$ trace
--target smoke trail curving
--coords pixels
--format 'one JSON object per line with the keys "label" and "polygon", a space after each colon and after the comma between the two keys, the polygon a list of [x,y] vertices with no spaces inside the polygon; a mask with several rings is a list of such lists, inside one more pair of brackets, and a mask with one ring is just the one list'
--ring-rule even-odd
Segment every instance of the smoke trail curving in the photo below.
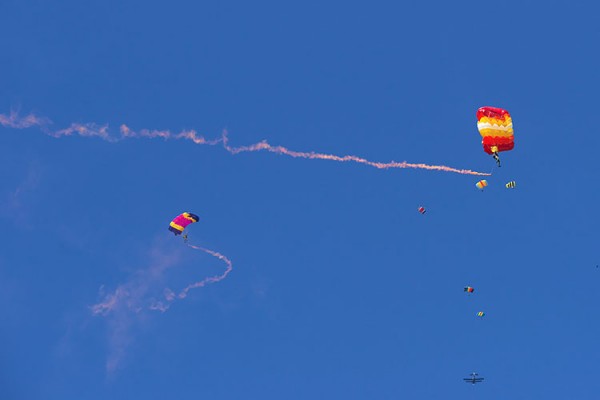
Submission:
{"label": "smoke trail curving", "polygon": [[188,244],[188,247],[204,252],[220,260],[226,264],[226,269],[222,274],[206,278],[188,285],[177,294],[169,289],[164,290],[165,303],[161,301],[153,303],[150,307],[150,309],[165,312],[169,308],[171,303],[176,299],[183,299],[187,297],[189,291],[198,288],[203,287],[209,284],[218,282],[226,278],[233,268],[233,264],[227,257],[220,253],[215,251],[198,246]]}
{"label": "smoke trail curving", "polygon": [[119,128],[120,136],[111,136],[108,125],[100,125],[93,123],[73,123],[67,128],[56,130],[50,130],[51,121],[31,114],[20,118],[16,112],[12,112],[8,115],[0,114],[0,125],[10,128],[19,129],[38,127],[48,135],[55,137],[78,135],[84,137],[98,137],[106,141],[115,142],[127,138],[161,138],[167,140],[188,140],[201,145],[216,145],[221,143],[228,152],[233,155],[245,152],[255,152],[264,151],[296,158],[327,160],[339,162],[352,162],[367,165],[379,169],[400,169],[409,168],[449,172],[467,175],[489,176],[489,173],[475,171],[467,169],[459,169],[441,165],[432,165],[421,163],[398,162],[394,161],[386,162],[376,162],[352,155],[341,156],[323,153],[294,151],[282,146],[274,146],[265,141],[259,142],[248,146],[230,147],[227,132],[223,132],[221,138],[209,140],[200,135],[194,130],[183,130],[177,133],[166,130],[153,130],[143,129],[136,132],[123,123]]}
{"label": "smoke trail curving", "polygon": [[224,272],[218,275],[205,278],[199,281],[189,284],[177,294],[167,287],[163,291],[164,300],[161,301],[153,300],[148,301],[149,293],[155,285],[157,280],[162,276],[165,270],[175,265],[176,260],[167,255],[161,257],[143,274],[125,284],[120,285],[114,292],[104,295],[104,299],[98,303],[88,307],[91,311],[92,315],[101,315],[105,316],[115,311],[131,311],[138,313],[146,309],[164,312],[170,307],[171,303],[178,299],[185,299],[190,291],[197,288],[203,287],[209,284],[218,282],[226,278],[228,274],[232,271],[233,265],[230,259],[218,252],[198,246],[188,244],[189,247],[206,253],[216,258],[225,263],[226,267]]}
{"label": "smoke trail curving", "polygon": [[179,263],[179,258],[177,253],[163,251],[159,249],[153,248],[151,253],[152,261],[148,267],[138,272],[127,282],[118,286],[113,292],[105,293],[104,286],[100,288],[101,301],[89,307],[92,315],[106,317],[109,332],[108,343],[109,350],[106,362],[106,372],[112,374],[121,366],[127,354],[129,346],[134,342],[135,333],[143,326],[147,311],[155,311],[166,312],[174,301],[186,298],[191,290],[221,281],[232,271],[233,265],[229,258],[218,252],[198,246],[188,245],[192,249],[198,250],[218,259],[225,264],[225,271],[219,275],[211,276],[187,285],[178,294],[167,288],[162,290],[163,299],[157,302],[155,293],[160,292],[159,286],[163,286],[163,276],[166,270],[175,266]]}

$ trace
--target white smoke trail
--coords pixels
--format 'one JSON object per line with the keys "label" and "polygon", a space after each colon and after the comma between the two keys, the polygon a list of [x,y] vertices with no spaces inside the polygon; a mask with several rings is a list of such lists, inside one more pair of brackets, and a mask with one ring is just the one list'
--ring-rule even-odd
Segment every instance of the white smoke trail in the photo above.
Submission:
{"label": "white smoke trail", "polygon": [[246,146],[235,147],[229,146],[229,139],[225,131],[219,139],[207,140],[194,130],[183,130],[179,132],[172,132],[168,130],[152,130],[144,129],[136,131],[123,124],[119,127],[120,136],[111,136],[108,125],[100,125],[93,123],[73,123],[67,128],[56,130],[50,130],[51,121],[45,118],[41,118],[31,114],[20,118],[17,113],[12,112],[8,115],[0,114],[0,125],[16,129],[23,129],[37,126],[50,136],[59,137],[77,135],[84,137],[97,137],[110,142],[115,142],[127,138],[161,138],[167,140],[188,140],[201,145],[215,145],[221,143],[226,150],[233,155],[245,152],[255,152],[264,151],[296,158],[326,160],[340,162],[352,162],[370,166],[379,169],[406,169],[404,168],[449,172],[467,175],[487,176],[491,174],[465,169],[459,169],[442,165],[432,165],[421,163],[398,162],[394,161],[386,162],[375,162],[353,155],[338,156],[333,154],[295,151],[282,146],[274,146],[265,141]]}

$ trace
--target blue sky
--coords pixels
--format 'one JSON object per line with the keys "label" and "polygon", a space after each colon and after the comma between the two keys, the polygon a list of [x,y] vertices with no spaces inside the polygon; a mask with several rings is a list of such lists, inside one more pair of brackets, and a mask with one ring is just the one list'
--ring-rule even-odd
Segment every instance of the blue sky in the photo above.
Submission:
{"label": "blue sky", "polygon": [[[475,188],[476,176],[408,169],[380,170],[357,164],[298,159],[262,152],[231,155],[221,147],[155,139],[129,139],[111,143],[98,138],[49,136],[39,129],[0,127],[1,310],[0,399],[114,399],[184,397],[219,399],[432,399],[596,399],[600,388],[596,370],[599,355],[597,222],[599,217],[597,107],[600,32],[597,3],[510,1],[494,4],[475,2],[278,2],[108,1],[104,2],[5,0],[0,3],[0,33],[4,39],[0,61],[0,115],[16,110],[51,119],[54,131],[78,123],[106,124],[117,137],[121,123],[133,129],[194,130],[210,139],[227,129],[232,147],[265,141],[295,150],[361,156],[373,161],[407,161],[494,172],[483,194]],[[175,291],[224,270],[219,260],[186,247],[167,230],[168,221],[187,209],[202,219],[190,228],[190,241],[230,257],[235,269],[225,280],[193,291],[162,313],[143,308],[167,287]],[[515,150],[503,154],[500,170],[481,147],[474,111],[485,104],[509,109],[515,125]],[[138,312],[124,306],[104,316],[93,316],[89,308],[120,288],[129,289]],[[487,380],[474,388],[460,380],[475,370]],[[509,179],[518,182],[515,191],[503,188]],[[463,294],[465,284],[476,287],[473,296]]]}

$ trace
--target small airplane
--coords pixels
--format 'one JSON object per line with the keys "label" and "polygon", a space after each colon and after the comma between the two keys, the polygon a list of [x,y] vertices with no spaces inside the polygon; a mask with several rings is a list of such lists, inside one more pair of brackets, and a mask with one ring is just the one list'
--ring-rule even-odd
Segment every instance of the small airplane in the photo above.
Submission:
{"label": "small airplane", "polygon": [[469,378],[463,378],[463,379],[465,382],[473,384],[480,383],[484,380],[484,378],[480,378],[477,373],[474,372],[470,374],[472,376]]}

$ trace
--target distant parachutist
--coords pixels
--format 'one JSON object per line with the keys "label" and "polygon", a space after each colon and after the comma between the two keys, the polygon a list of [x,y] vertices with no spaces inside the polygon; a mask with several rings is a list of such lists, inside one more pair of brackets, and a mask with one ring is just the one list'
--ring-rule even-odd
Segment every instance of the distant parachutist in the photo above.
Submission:
{"label": "distant parachutist", "polygon": [[483,191],[484,188],[488,186],[488,184],[487,180],[481,180],[477,182],[476,185],[477,188]]}

